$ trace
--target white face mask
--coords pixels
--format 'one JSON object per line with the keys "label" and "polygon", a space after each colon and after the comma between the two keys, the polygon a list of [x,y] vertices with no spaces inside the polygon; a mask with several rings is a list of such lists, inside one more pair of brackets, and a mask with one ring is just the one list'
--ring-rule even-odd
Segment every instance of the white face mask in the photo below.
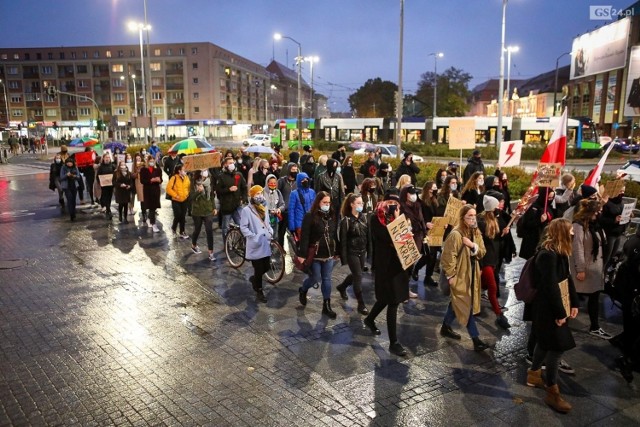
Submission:
{"label": "white face mask", "polygon": [[234,163],[230,163],[227,167],[227,169],[229,172],[233,172],[235,169],[235,165]]}
{"label": "white face mask", "polygon": [[203,170],[201,174],[201,175],[203,178],[207,178],[209,174],[208,170]]}
{"label": "white face mask", "polygon": [[330,210],[330,205],[321,205],[320,207],[321,211],[326,213],[327,212]]}
{"label": "white face mask", "polygon": [[409,194],[407,198],[408,201],[414,203],[412,202],[416,202],[417,198],[417,195],[415,194]]}

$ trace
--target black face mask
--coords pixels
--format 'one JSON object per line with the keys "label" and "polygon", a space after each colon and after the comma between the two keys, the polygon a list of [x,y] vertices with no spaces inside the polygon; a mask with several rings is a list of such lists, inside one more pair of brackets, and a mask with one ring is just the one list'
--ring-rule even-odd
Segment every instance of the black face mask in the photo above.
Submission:
{"label": "black face mask", "polygon": [[299,172],[290,172],[289,175],[292,179],[295,179],[297,177],[298,173]]}
{"label": "black face mask", "polygon": [[375,186],[374,188],[369,188],[368,191],[370,193],[374,193],[376,190]]}
{"label": "black face mask", "polygon": [[382,177],[386,177],[388,172],[389,171],[383,170],[382,171],[381,169],[380,174]]}
{"label": "black face mask", "polygon": [[433,196],[437,196],[438,190],[432,190],[432,192],[431,192]]}
{"label": "black face mask", "polygon": [[306,189],[307,188],[309,188],[309,181],[307,180],[305,180],[301,182],[302,187]]}

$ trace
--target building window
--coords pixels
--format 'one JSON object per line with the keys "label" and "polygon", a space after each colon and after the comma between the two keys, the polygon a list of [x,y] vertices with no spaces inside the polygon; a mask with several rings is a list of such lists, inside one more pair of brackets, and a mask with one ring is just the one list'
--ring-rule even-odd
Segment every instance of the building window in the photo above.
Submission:
{"label": "building window", "polygon": [[180,114],[180,115],[184,114],[184,110],[183,107],[177,107],[173,109],[176,114]]}
{"label": "building window", "polygon": [[20,87],[19,83],[16,81],[9,81],[9,88],[14,89],[19,89]]}
{"label": "building window", "polygon": [[114,93],[114,101],[124,101],[124,94],[122,93]]}
{"label": "building window", "polygon": [[30,60],[30,55],[29,53],[25,53],[24,55],[24,59],[26,60]]}
{"label": "building window", "polygon": [[171,98],[175,100],[180,100],[184,99],[184,93],[182,92],[174,92],[171,94]]}
{"label": "building window", "polygon": [[88,69],[87,65],[77,65],[76,67],[77,73],[81,74],[85,74],[88,73]]}
{"label": "building window", "polygon": [[57,116],[57,109],[46,109],[46,116],[49,117],[53,117]]}
{"label": "building window", "polygon": [[198,78],[193,78],[193,84],[198,84]]}
{"label": "building window", "polygon": [[184,56],[182,55],[186,55],[185,54],[184,48],[180,48],[179,51],[179,55]]}
{"label": "building window", "polygon": [[112,72],[117,73],[119,73],[123,72],[124,68],[123,64],[113,64],[112,67]]}
{"label": "building window", "polygon": [[197,55],[198,53],[198,49],[197,47],[193,47],[191,51],[192,51],[192,55]]}
{"label": "building window", "polygon": [[124,51],[122,50],[118,50],[117,55],[118,58],[123,58],[124,56]]}
{"label": "building window", "polygon": [[12,94],[10,103],[22,103],[22,97],[19,95],[13,95]]}
{"label": "building window", "polygon": [[59,59],[64,60],[65,58],[65,53],[63,52],[59,52]]}
{"label": "building window", "polygon": [[107,58],[111,58],[112,54],[111,56],[111,51],[109,50],[107,50],[105,54]]}
{"label": "building window", "polygon": [[83,59],[87,59],[88,57],[88,53],[87,51],[83,51],[82,53],[82,57]]}
{"label": "building window", "polygon": [[195,106],[194,109],[194,113],[199,113],[200,110],[198,106]]}
{"label": "building window", "polygon": [[71,109],[67,111],[69,112],[68,113],[69,117],[77,117],[77,110],[75,109]]}
{"label": "building window", "polygon": [[152,99],[155,100],[161,100],[163,99],[162,94],[162,92],[153,92],[152,95]]}
{"label": "building window", "polygon": [[160,117],[164,116],[164,114],[163,107],[153,107],[153,114],[158,117]]}
{"label": "building window", "polygon": [[42,74],[47,75],[49,75],[53,73],[53,70],[51,66],[42,66]]}
{"label": "building window", "polygon": [[157,62],[152,62],[150,65],[150,70],[153,71],[161,71],[161,63]]}
{"label": "building window", "polygon": [[169,48],[167,50],[167,56],[171,56],[172,54],[172,50],[173,49]]}
{"label": "building window", "polygon": [[100,53],[97,49],[96,52],[95,50],[93,56],[94,58],[98,58],[100,57]]}
{"label": "building window", "polygon": [[[47,95],[45,93],[44,98],[44,102],[50,103],[55,102],[56,102],[56,100],[53,96]],[[68,101],[71,102],[71,100]],[[69,98],[68,96],[67,98]]]}
{"label": "building window", "polygon": [[48,58],[48,60],[53,60],[53,54],[52,52],[48,52],[47,56]]}
{"label": "building window", "polygon": [[156,77],[152,78],[152,87],[161,87],[162,85],[162,78],[161,78]]}
{"label": "building window", "polygon": [[193,99],[199,99],[199,94],[198,92],[194,92],[193,95]]}
{"label": "building window", "polygon": [[17,117],[22,117],[23,115],[23,111],[20,109],[12,109],[11,112],[12,112],[12,116]]}
{"label": "building window", "polygon": [[43,116],[43,113],[41,109],[36,109],[34,110],[33,111],[33,115],[36,116]]}
{"label": "building window", "polygon": [[222,89],[226,89],[226,79],[222,79],[221,77],[220,82],[220,88]]}
{"label": "building window", "polygon": [[35,93],[29,93],[25,94],[25,99],[27,102],[32,101],[39,101],[39,94]]}
{"label": "building window", "polygon": [[73,52],[71,52],[71,59],[76,59],[77,55],[75,51]]}
{"label": "building window", "polygon": [[18,55],[17,53],[13,55],[13,59],[18,60],[20,59],[19,53]]}
{"label": "building window", "polygon": [[125,115],[126,113],[125,108],[119,107],[117,108],[115,108],[114,113],[115,111],[115,115]]}
{"label": "building window", "polygon": [[133,50],[130,50],[129,56],[131,57],[135,57],[136,55],[135,50],[131,49]]}
{"label": "building window", "polygon": [[41,53],[37,53],[36,55],[36,59],[38,60],[42,60],[42,55]]}
{"label": "building window", "polygon": [[161,56],[161,49],[154,49],[154,56]]}
{"label": "building window", "polygon": [[0,57],[0,59],[5,60],[9,59],[8,58],[7,54],[1,54]]}
{"label": "building window", "polygon": [[87,88],[89,86],[87,81],[85,80],[78,80],[77,82],[77,86],[80,88]]}
{"label": "building window", "polygon": [[83,116],[87,116],[91,115],[91,110],[90,108],[82,107],[84,108],[80,108],[80,115]]}
{"label": "building window", "polygon": [[7,74],[12,75],[18,75],[18,67],[12,66],[10,66],[6,68],[7,72]]}
{"label": "building window", "polygon": [[196,62],[195,61],[192,65],[192,69],[198,69],[198,63]]}

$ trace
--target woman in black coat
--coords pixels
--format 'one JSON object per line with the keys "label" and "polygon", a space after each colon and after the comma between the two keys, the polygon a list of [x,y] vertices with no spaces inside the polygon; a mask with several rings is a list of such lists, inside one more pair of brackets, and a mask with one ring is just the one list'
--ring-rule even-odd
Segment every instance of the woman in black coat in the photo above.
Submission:
{"label": "woman in black coat", "polygon": [[[406,356],[407,352],[397,339],[396,326],[398,305],[409,297],[409,275],[403,268],[386,226],[398,217],[400,208],[399,203],[394,200],[386,200],[378,204],[375,215],[371,220],[371,231],[376,249],[374,253],[375,277],[375,293],[376,301],[369,314],[363,322],[375,335],[379,335],[380,331],[375,324],[375,320],[382,310],[387,306],[387,325],[390,344],[389,351],[399,356]],[[413,238],[408,235],[407,240]]]}
{"label": "woman in black coat", "polygon": [[[533,320],[532,329],[537,336],[532,365],[527,374],[527,385],[534,387],[546,387],[547,395],[544,402],[559,412],[568,412],[573,408],[560,396],[557,380],[558,369],[561,357],[564,352],[575,347],[575,343],[568,325],[568,320],[577,317],[579,302],[569,269],[569,258],[572,252],[572,239],[573,231],[571,223],[567,219],[559,218],[551,221],[534,264],[534,281],[537,291],[533,304]],[[546,377],[544,382],[541,376],[541,369],[546,360]],[[568,292],[564,296],[562,287]]]}
{"label": "woman in black coat", "polygon": [[345,194],[354,193],[357,185],[356,175],[353,166],[353,156],[347,156],[344,161],[342,165],[341,172],[342,177],[345,188]]}
{"label": "woman in black coat", "polygon": [[160,230],[156,224],[156,210],[161,207],[160,201],[162,177],[162,170],[156,164],[155,158],[151,156],[147,156],[147,166],[139,170],[140,180],[143,186],[143,198],[145,205],[145,207],[148,211],[148,218],[153,229],[153,232],[159,232]]}
{"label": "woman in black coat", "polygon": [[112,215],[110,207],[113,195],[113,184],[109,185],[104,185],[100,180],[100,176],[108,176],[112,177],[115,171],[115,166],[112,160],[111,154],[106,151],[103,155],[97,170],[98,181],[101,191],[100,204],[105,210],[105,215],[107,219],[111,220]]}
{"label": "woman in black coat", "polygon": [[[400,191],[400,201],[401,213],[410,221],[413,234],[413,238],[416,244],[418,250],[422,255],[421,259],[415,264],[412,273],[413,280],[418,280],[419,269],[426,264],[427,257],[424,250],[424,240],[427,230],[425,222],[422,215],[422,206],[418,196],[418,190],[412,185],[404,185]],[[409,294],[411,298],[417,298],[418,294],[410,290]]]}
{"label": "woman in black coat", "polygon": [[[423,187],[420,199],[423,217],[427,230],[433,229],[432,219],[435,217],[439,207],[438,204],[438,189],[436,181],[427,181]],[[432,277],[438,259],[437,255],[441,247],[439,246],[430,246],[428,250],[428,256],[426,262],[426,270],[424,280],[424,285],[434,286],[438,286],[438,284]]]}
{"label": "woman in black coat", "polygon": [[533,256],[540,240],[543,231],[554,217],[551,204],[555,197],[554,191],[549,187],[540,187],[538,191],[538,197],[531,207],[525,213],[520,224],[523,229],[519,234],[523,236],[519,255],[522,258],[527,259]]}
{"label": "woman in black coat", "polygon": [[114,191],[115,195],[115,200],[118,205],[119,221],[121,222],[128,223],[127,212],[128,206],[131,200],[131,189],[133,186],[133,181],[131,172],[127,169],[126,162],[122,161],[118,164],[118,168],[113,176]]}

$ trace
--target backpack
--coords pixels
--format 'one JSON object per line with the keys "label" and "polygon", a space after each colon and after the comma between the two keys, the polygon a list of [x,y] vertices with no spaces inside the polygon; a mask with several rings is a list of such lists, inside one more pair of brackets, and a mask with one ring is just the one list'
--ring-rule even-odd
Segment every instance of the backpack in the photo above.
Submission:
{"label": "backpack", "polygon": [[537,255],[537,251],[536,254],[526,261],[520,275],[518,282],[514,285],[514,289],[517,299],[526,303],[530,303],[534,300],[538,290],[535,287],[534,277],[535,261]]}

